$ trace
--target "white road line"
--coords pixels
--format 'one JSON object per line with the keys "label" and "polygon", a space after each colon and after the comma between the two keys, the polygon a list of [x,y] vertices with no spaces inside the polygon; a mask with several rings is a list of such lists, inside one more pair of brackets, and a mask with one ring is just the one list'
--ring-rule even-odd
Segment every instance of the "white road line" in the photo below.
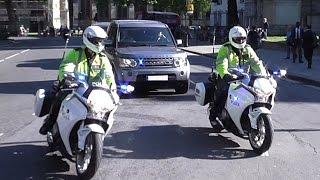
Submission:
{"label": "white road line", "polygon": [[21,53],[17,53],[15,54],[5,58],[4,60],[6,60],[16,56],[20,54]]}
{"label": "white road line", "polygon": [[0,138],[3,134],[4,133],[0,133]]}
{"label": "white road line", "polygon": [[17,53],[5,58],[0,60],[0,62],[4,62],[4,61],[14,57],[18,55],[26,52],[30,50],[31,49],[27,49],[22,51],[18,53]]}
{"label": "white road line", "polygon": [[25,50],[19,53],[21,53],[21,54],[26,52],[30,50],[31,49],[27,49]]}

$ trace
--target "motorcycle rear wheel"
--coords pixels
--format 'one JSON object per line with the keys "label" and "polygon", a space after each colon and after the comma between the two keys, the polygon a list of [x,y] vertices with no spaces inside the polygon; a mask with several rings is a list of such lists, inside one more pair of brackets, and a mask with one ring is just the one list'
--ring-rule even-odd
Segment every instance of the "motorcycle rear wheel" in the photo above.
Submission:
{"label": "motorcycle rear wheel", "polygon": [[77,152],[76,157],[76,168],[78,176],[81,179],[89,179],[93,177],[98,169],[102,158],[103,144],[103,136],[102,134],[94,133],[90,133],[87,137],[86,139],[85,146],[84,150],[82,151]]}
{"label": "motorcycle rear wheel", "polygon": [[255,153],[259,154],[259,155],[267,151],[268,151],[271,146],[273,138],[273,135],[274,131],[270,115],[266,114],[262,114],[258,117],[257,122],[257,129],[252,129],[249,133],[249,140],[250,144],[253,149]]}

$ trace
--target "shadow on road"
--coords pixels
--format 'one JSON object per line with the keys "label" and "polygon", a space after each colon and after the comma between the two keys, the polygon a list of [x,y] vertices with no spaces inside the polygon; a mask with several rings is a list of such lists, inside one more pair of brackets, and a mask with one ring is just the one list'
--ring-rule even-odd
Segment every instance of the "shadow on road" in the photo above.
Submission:
{"label": "shadow on road", "polygon": [[41,88],[46,89],[50,89],[52,85],[54,80],[49,80],[47,81],[40,81],[22,82],[14,82],[0,83],[0,94],[35,94],[37,90]]}
{"label": "shadow on road", "polygon": [[320,129],[308,128],[304,128],[306,129],[276,129],[273,131],[278,132],[320,132]]}
{"label": "shadow on road", "polygon": [[[15,40],[10,43],[8,43],[0,44],[0,51],[5,50],[34,49],[64,49],[65,44],[64,40],[60,37],[49,37],[31,38],[27,37],[25,38],[15,38]],[[82,43],[82,38],[80,37],[71,37],[68,44],[68,48],[73,48],[80,47]]]}
{"label": "shadow on road", "polygon": [[192,55],[188,55],[188,59],[190,63],[191,67],[193,65],[199,65],[205,67],[211,68],[214,64],[214,58],[204,57],[206,56]]}
{"label": "shadow on road", "polygon": [[47,149],[48,147],[40,145],[28,144],[4,146],[0,143],[0,155],[1,159],[0,168],[0,179],[76,179],[75,176],[62,174],[56,174],[66,172],[70,170],[70,168],[66,160],[59,156],[55,155],[47,155]]}
{"label": "shadow on road", "polygon": [[190,93],[182,94],[175,94],[175,92],[157,91],[152,91],[150,92],[143,92],[135,93],[124,95],[121,96],[121,99],[152,99],[156,101],[168,101],[172,102],[177,101],[175,102],[186,101],[193,101],[195,100],[194,95]]}
{"label": "shadow on road", "polygon": [[177,125],[166,125],[164,126],[149,126],[141,127],[137,130],[120,132],[114,133],[110,139],[106,140],[106,147],[104,150],[104,157],[111,158],[145,159],[163,159],[179,157],[183,157],[193,159],[206,159],[227,160],[247,158],[255,157],[257,155],[251,150],[243,149],[239,149],[239,144],[222,135],[208,136],[211,132],[211,128],[187,127],[181,127]]}
{"label": "shadow on road", "polygon": [[61,60],[59,59],[40,59],[42,60],[37,60],[25,61],[22,63],[16,65],[16,67],[25,67],[29,68],[40,67],[41,69],[50,70],[58,70]]}

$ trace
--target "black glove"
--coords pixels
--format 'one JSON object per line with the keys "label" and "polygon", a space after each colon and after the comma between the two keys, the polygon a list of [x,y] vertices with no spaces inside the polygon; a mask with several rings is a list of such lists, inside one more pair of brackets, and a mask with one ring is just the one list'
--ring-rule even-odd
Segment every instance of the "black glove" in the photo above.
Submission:
{"label": "black glove", "polygon": [[216,82],[217,78],[218,78],[216,73],[211,73],[208,78],[209,81],[212,82]]}
{"label": "black glove", "polygon": [[73,79],[71,79],[65,78],[62,82],[63,89],[64,88],[74,88],[78,87],[78,86],[77,82]]}
{"label": "black glove", "polygon": [[225,80],[227,82],[238,80],[238,76],[234,74],[225,74],[223,78],[223,80]]}

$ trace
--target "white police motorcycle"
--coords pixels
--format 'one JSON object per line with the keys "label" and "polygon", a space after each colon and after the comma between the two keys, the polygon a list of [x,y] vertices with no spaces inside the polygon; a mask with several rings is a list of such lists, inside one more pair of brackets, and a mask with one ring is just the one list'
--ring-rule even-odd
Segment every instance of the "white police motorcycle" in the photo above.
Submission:
{"label": "white police motorcycle", "polygon": [[[219,130],[225,129],[233,134],[242,138],[248,139],[253,149],[257,154],[261,154],[265,152],[270,148],[272,143],[274,130],[273,128],[271,116],[272,112],[271,111],[274,105],[274,100],[276,92],[277,83],[272,75],[284,76],[287,72],[284,70],[280,70],[270,75],[268,72],[266,76],[254,75],[249,76],[249,74],[243,72],[243,70],[239,68],[240,69],[232,69],[233,73],[237,74],[240,78],[231,82],[227,82],[230,84],[226,103],[222,111],[215,120],[211,121],[210,122],[213,127],[217,125],[221,127]],[[214,108],[213,105],[216,97],[213,96],[215,87],[214,83],[196,83],[195,92],[195,97],[198,103],[203,106],[210,103],[208,110],[210,114],[210,108]]]}
{"label": "white police motorcycle", "polygon": [[[51,150],[59,150],[63,156],[76,163],[76,167],[77,173],[80,178],[87,179],[93,177],[99,166],[102,156],[104,139],[112,127],[114,120],[113,115],[119,104],[119,97],[116,91],[109,88],[104,88],[107,86],[89,85],[86,80],[86,75],[75,75],[73,83],[67,88],[60,89],[62,91],[66,91],[68,95],[64,99],[61,104],[57,120],[51,131],[47,133],[47,141]],[[48,114],[50,106],[46,97],[46,93],[44,89],[39,89],[36,94],[35,105],[35,115],[41,117]],[[122,86],[118,88],[124,93],[128,93],[132,92],[134,88],[131,86]]]}

